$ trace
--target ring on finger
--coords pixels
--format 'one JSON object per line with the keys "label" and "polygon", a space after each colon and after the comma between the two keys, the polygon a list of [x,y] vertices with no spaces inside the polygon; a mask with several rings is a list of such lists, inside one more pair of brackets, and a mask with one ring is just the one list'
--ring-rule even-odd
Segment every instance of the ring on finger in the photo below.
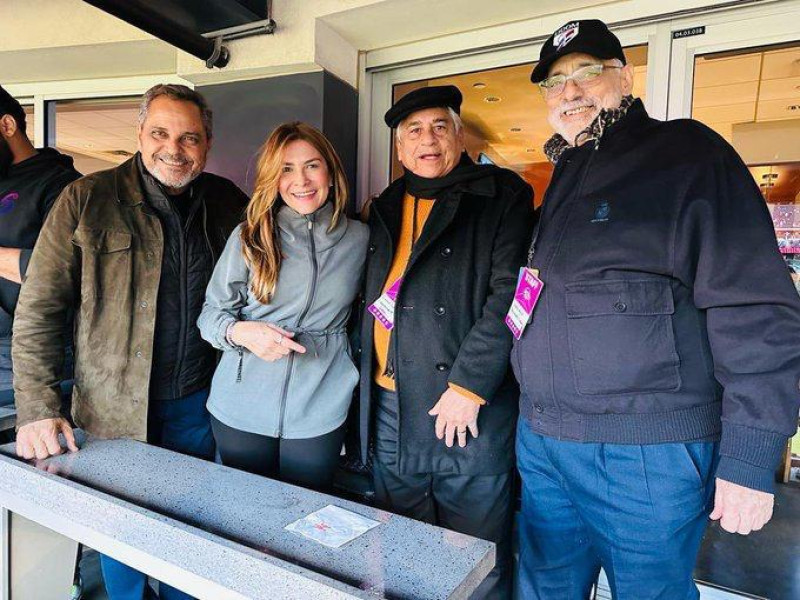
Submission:
{"label": "ring on finger", "polygon": [[282,345],[283,337],[283,335],[282,334],[278,334],[278,335],[275,339],[275,341],[278,345]]}

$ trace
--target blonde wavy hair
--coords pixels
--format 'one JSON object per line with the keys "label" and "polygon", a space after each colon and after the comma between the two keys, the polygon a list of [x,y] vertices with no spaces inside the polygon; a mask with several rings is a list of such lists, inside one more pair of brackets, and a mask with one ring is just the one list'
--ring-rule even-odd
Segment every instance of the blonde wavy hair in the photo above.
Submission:
{"label": "blonde wavy hair", "polygon": [[253,195],[247,207],[246,218],[241,230],[241,238],[244,258],[252,274],[252,292],[261,303],[268,304],[275,292],[282,259],[277,214],[283,203],[279,191],[279,182],[283,171],[285,150],[291,142],[302,140],[312,145],[320,154],[326,163],[332,186],[327,201],[333,202],[334,211],[329,230],[335,228],[345,211],[348,199],[348,188],[341,161],[328,139],[314,127],[301,122],[289,122],[281,125],[274,130],[261,148],[256,167],[256,177]]}

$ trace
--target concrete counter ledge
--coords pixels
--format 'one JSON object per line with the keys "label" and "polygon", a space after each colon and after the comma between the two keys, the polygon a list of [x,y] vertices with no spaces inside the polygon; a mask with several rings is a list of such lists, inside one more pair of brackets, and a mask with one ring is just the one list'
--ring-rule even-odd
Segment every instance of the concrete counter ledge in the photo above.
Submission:
{"label": "concrete counter ledge", "polygon": [[[35,467],[14,457],[14,445],[0,446],[0,493],[2,548],[0,600],[33,597],[17,591],[56,566],[41,539],[43,531],[56,537],[81,542],[201,599],[364,598],[466,599],[494,566],[495,546],[488,542],[435,527],[366,506],[128,440],[83,440],[81,451],[41,461]],[[287,525],[330,504],[381,522],[378,526],[336,550],[285,530]],[[40,528],[35,553],[29,545],[23,560],[14,558],[15,536],[22,537],[27,521]],[[26,572],[13,575],[13,565],[27,564]]]}

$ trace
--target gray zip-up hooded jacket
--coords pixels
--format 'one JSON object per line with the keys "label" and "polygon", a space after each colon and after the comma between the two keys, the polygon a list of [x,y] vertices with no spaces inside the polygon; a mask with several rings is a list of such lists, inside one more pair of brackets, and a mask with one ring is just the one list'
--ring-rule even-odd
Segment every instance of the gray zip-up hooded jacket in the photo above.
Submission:
{"label": "gray zip-up hooded jacket", "polygon": [[[283,258],[275,294],[269,304],[262,304],[251,294],[251,274],[242,254],[240,225],[234,230],[216,267],[206,293],[206,301],[198,322],[202,337],[224,353],[213,377],[207,409],[221,422],[239,430],[267,436],[300,439],[320,436],[335,429],[345,421],[358,374],[351,358],[346,326],[351,307],[359,289],[368,243],[368,227],[360,222],[342,218],[333,230],[329,231],[334,208],[329,201],[312,215],[302,215],[285,205],[277,215]],[[226,339],[226,329],[235,320],[263,321],[297,333],[295,340],[306,348],[306,354],[293,353],[274,362],[264,361],[248,351],[231,346]]]}

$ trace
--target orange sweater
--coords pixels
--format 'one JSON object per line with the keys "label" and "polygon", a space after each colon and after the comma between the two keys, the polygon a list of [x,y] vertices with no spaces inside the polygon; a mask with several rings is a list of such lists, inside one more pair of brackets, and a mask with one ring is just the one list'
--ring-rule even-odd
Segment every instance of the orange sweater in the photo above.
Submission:
{"label": "orange sweater", "polygon": [[[397,279],[403,276],[407,267],[413,245],[419,237],[430,214],[435,201],[428,199],[417,199],[416,227],[414,223],[414,197],[406,193],[403,201],[401,223],[400,230],[395,252],[386,281],[383,287],[384,294]],[[377,384],[385,389],[395,391],[395,383],[393,378],[385,375],[391,332],[384,328],[382,324],[376,320],[373,330],[373,336],[375,356],[375,367],[374,378]],[[483,399],[462,387],[450,383],[450,387],[481,404],[485,403]]]}

